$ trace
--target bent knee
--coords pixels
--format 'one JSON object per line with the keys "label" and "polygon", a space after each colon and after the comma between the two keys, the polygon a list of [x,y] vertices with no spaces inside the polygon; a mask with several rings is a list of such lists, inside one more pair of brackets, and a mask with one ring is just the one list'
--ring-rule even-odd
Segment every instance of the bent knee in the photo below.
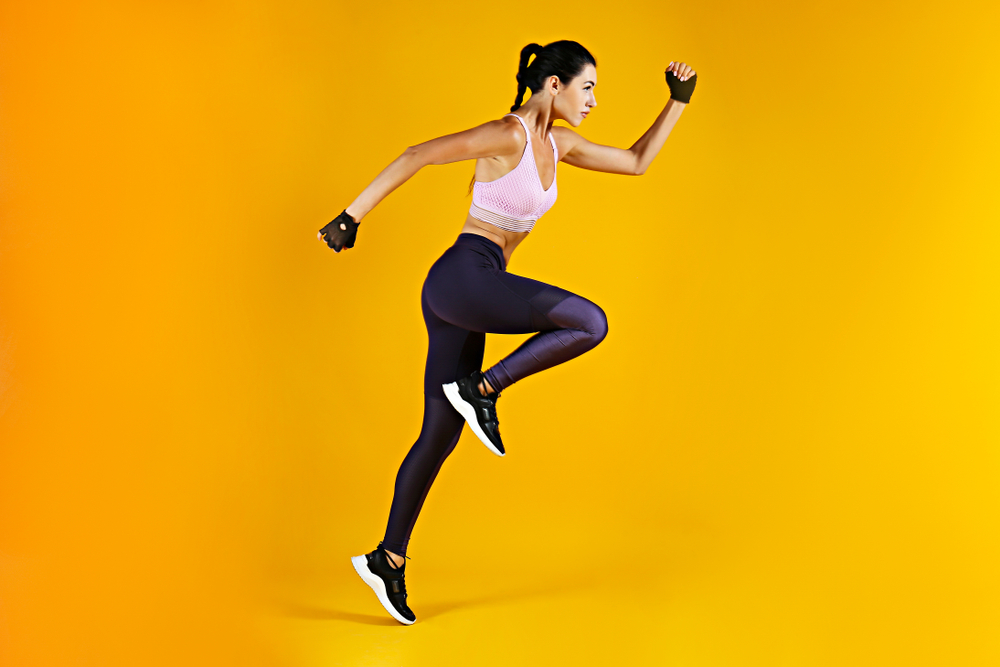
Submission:
{"label": "bent knee", "polygon": [[549,313],[548,317],[558,326],[585,334],[590,347],[596,346],[608,335],[608,322],[606,314],[600,306],[582,297],[574,295],[561,303]]}
{"label": "bent knee", "polygon": [[588,318],[588,326],[587,331],[593,339],[593,345],[595,346],[605,339],[608,333],[608,321],[605,311],[594,303]]}
{"label": "bent knee", "polygon": [[596,308],[599,315],[597,318],[597,325],[594,331],[594,338],[597,339],[594,344],[595,345],[608,337],[608,317],[600,306],[595,305],[594,308]]}

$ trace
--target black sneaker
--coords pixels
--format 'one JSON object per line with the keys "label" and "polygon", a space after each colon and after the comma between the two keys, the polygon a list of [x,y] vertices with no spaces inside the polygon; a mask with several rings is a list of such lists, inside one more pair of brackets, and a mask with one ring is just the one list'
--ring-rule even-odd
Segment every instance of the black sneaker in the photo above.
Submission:
{"label": "black sneaker", "polygon": [[468,377],[443,385],[444,393],[454,407],[466,420],[477,437],[494,453],[501,457],[506,454],[499,432],[499,425],[495,408],[496,400],[501,396],[499,391],[483,397],[477,386],[483,381],[483,372],[475,371]]}
{"label": "black sneaker", "polygon": [[383,606],[393,618],[403,624],[409,625],[415,623],[416,617],[406,604],[407,593],[405,588],[404,575],[405,564],[395,569],[389,562],[389,557],[380,545],[373,552],[351,558],[352,564],[362,580],[372,588]]}

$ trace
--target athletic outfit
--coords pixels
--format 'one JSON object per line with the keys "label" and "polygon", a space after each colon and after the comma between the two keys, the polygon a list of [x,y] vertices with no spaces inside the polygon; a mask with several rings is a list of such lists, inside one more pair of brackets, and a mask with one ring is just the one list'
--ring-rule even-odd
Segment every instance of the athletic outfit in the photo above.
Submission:
{"label": "athletic outfit", "polygon": [[[396,568],[385,549],[404,556],[412,528],[428,491],[444,461],[456,445],[466,421],[483,443],[497,454],[504,455],[494,408],[500,391],[528,375],[566,361],[596,346],[608,333],[604,312],[590,301],[557,287],[507,273],[501,247],[481,235],[463,233],[430,269],[422,289],[422,307],[429,339],[424,389],[424,416],[420,435],[400,466],[385,538],[373,552],[352,558],[356,571],[375,592],[385,609],[401,623],[412,624],[416,618],[405,602],[404,565]],[[507,231],[526,232],[553,204],[557,195],[555,175],[548,191],[541,186],[526,123],[518,114],[510,113],[521,122],[527,137],[524,153],[515,169],[493,182],[475,182],[470,215]],[[486,372],[481,373],[486,333],[524,333],[539,332]],[[336,251],[353,247],[358,226],[346,210],[320,231],[320,239]],[[673,99],[688,104],[696,83],[696,74],[684,82],[668,68],[665,75]],[[483,398],[475,387],[485,378],[498,393]],[[558,150],[550,131],[554,159],[558,165]]]}
{"label": "athletic outfit", "polygon": [[[404,556],[411,531],[425,497],[441,465],[457,443],[465,420],[445,398],[443,386],[482,368],[486,333],[517,334],[539,332],[483,374],[498,393],[524,377],[572,359],[596,346],[607,335],[607,321],[603,310],[592,302],[563,289],[507,272],[503,251],[498,244],[479,234],[463,233],[430,268],[422,288],[422,308],[429,339],[424,385],[424,415],[421,433],[400,467],[383,547]],[[474,183],[472,215],[501,228],[521,226],[528,230],[553,204],[556,196],[556,174],[548,191],[543,189],[537,172],[527,125],[519,115],[510,113],[522,123],[527,139],[523,155],[516,168],[495,181]],[[554,158],[558,161],[558,151],[550,132]]]}
{"label": "athletic outfit", "polygon": [[[494,402],[500,392],[525,377],[574,358],[596,346],[607,334],[607,319],[601,307],[567,290],[507,272],[502,247],[479,234],[462,233],[431,267],[422,288],[422,310],[428,334],[428,348],[424,384],[424,415],[420,434],[399,468],[385,538],[375,552],[352,559],[361,577],[371,585],[388,611],[401,622],[411,622],[404,592],[392,594],[395,579],[384,577],[384,549],[405,556],[410,534],[426,496],[440,468],[457,443],[466,421],[493,452],[503,455],[502,444],[498,451],[478,429],[475,419],[457,411],[466,404],[457,400],[456,382],[463,382],[467,394],[484,377],[497,393],[488,397]],[[521,123],[528,139],[517,167],[495,181],[475,183],[470,215],[507,231],[530,231],[536,221],[553,205],[557,193],[555,173],[549,190],[542,188],[531,145],[531,135],[522,117],[512,113]],[[538,332],[481,375],[486,333],[519,334]],[[548,133],[557,165],[558,152],[553,136]],[[445,394],[446,384],[454,390],[451,402]],[[390,598],[398,603],[390,609]]]}

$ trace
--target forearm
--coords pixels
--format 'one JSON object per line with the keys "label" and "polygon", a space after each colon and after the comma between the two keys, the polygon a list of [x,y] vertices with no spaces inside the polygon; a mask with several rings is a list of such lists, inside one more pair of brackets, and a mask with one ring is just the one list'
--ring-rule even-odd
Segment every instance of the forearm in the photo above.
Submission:
{"label": "forearm", "polygon": [[409,147],[398,157],[384,169],[376,177],[347,208],[347,212],[356,222],[360,222],[381,200],[417,173],[423,164],[413,147]]}
{"label": "forearm", "polygon": [[629,148],[636,155],[636,174],[643,174],[658,154],[676,123],[687,105],[674,99],[670,99],[649,129]]}

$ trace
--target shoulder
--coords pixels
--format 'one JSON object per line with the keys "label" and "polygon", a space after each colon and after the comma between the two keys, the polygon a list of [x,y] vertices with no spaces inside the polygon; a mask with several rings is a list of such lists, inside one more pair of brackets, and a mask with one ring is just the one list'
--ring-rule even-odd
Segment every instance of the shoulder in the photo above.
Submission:
{"label": "shoulder", "polygon": [[490,137],[489,142],[492,146],[494,151],[491,155],[520,155],[527,140],[527,136],[524,128],[518,120],[510,115],[507,115],[484,123],[480,127],[484,135]]}
{"label": "shoulder", "polygon": [[583,137],[570,128],[562,126],[557,126],[553,125],[550,131],[556,143],[560,160],[582,141],[586,141]]}
{"label": "shoulder", "polygon": [[524,129],[521,123],[515,117],[507,115],[487,122],[479,127],[492,136],[494,140],[503,142],[510,146],[511,152],[520,150],[525,142],[527,137]]}
{"label": "shoulder", "polygon": [[498,123],[502,130],[511,136],[517,138],[522,145],[526,141],[526,133],[522,121],[515,117],[511,114],[507,114],[492,122]]}

